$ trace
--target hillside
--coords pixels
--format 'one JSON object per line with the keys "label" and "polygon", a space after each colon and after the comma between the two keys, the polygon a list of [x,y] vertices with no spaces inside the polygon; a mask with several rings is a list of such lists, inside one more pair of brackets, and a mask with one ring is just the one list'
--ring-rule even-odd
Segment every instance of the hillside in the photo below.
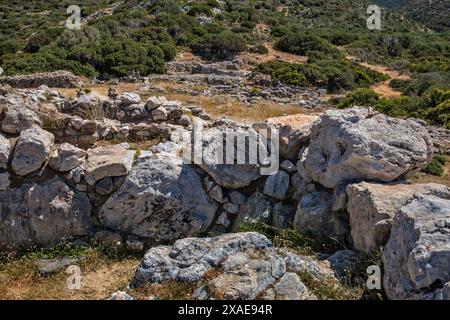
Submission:
{"label": "hillside", "polygon": [[436,0],[432,1],[424,0],[377,0],[378,3],[389,8],[392,8],[403,14],[407,17],[423,23],[428,27],[437,31],[446,31],[450,30],[450,24],[449,20],[450,12],[450,3],[445,0]]}

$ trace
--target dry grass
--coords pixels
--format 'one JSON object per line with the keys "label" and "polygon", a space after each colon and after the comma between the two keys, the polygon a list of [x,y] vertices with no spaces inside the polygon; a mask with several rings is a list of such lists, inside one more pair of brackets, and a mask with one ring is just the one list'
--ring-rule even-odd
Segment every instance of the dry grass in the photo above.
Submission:
{"label": "dry grass", "polygon": [[450,156],[446,156],[447,160],[445,164],[443,165],[444,169],[444,174],[441,176],[436,176],[428,174],[421,172],[410,178],[409,181],[416,183],[438,183],[450,187]]}
{"label": "dry grass", "polygon": [[48,276],[41,275],[37,270],[35,263],[37,256],[29,255],[16,259],[9,259],[0,265],[0,300],[52,300],[56,299],[63,300],[91,300],[106,299],[115,291],[124,289],[130,281],[139,262],[136,258],[112,259],[95,249],[90,249],[83,254],[84,259],[79,264],[81,271],[81,290],[69,290],[66,285],[67,277],[64,270]]}
{"label": "dry grass", "polygon": [[[186,94],[182,94],[174,93],[166,88],[167,92],[163,95],[170,100],[177,100],[183,103],[183,105],[196,105],[201,107],[212,116],[216,118],[223,116],[245,123],[251,123],[263,121],[269,118],[304,113],[310,113],[311,111],[292,104],[288,105],[284,105],[270,101],[264,100],[258,101],[248,106],[241,102],[236,100],[229,96],[224,95],[202,96],[193,96]],[[162,95],[157,93],[150,93],[153,95]]]}

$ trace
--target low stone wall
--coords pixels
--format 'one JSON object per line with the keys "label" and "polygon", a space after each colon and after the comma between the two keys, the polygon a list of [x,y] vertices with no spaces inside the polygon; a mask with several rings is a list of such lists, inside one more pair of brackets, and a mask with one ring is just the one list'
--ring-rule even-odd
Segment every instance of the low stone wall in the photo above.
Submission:
{"label": "low stone wall", "polygon": [[0,77],[0,85],[9,85],[13,87],[20,88],[34,88],[43,85],[50,87],[67,87],[71,88],[80,87],[84,84],[81,79],[70,72],[66,71],[54,71],[56,72],[38,73],[29,75],[25,75],[4,77]]}

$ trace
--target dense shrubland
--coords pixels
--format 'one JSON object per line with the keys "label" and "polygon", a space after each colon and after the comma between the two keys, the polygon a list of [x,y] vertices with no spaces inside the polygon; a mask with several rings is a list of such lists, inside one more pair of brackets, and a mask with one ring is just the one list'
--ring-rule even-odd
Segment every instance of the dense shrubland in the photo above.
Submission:
{"label": "dense shrubland", "polygon": [[[178,51],[186,49],[212,60],[232,58],[234,54],[244,51],[266,54],[265,42],[272,41],[276,49],[290,53],[308,56],[308,63],[304,65],[272,61],[257,66],[255,71],[270,75],[274,81],[292,85],[325,87],[331,92],[369,87],[373,83],[385,80],[384,76],[345,59],[348,54],[369,62],[381,64],[411,74],[412,80],[395,80],[390,83],[393,88],[404,93],[404,97],[391,100],[382,99],[364,89],[354,92],[338,103],[342,107],[355,103],[372,105],[386,113],[398,116],[417,116],[435,124],[449,126],[448,90],[450,86],[450,33],[426,31],[422,24],[406,19],[400,19],[399,13],[383,10],[381,31],[370,31],[366,27],[368,1],[334,0],[274,0],[227,1],[205,0],[189,1],[177,0],[141,1],[135,0],[125,1],[113,13],[87,22],[81,30],[67,30],[63,23],[67,19],[66,8],[73,3],[67,0],[29,1],[15,1],[0,1],[0,65],[7,75],[66,69],[78,74],[102,79],[133,74],[143,75],[166,72],[165,62],[173,59]],[[116,2],[115,0],[79,0],[83,18]],[[436,30],[442,27],[436,23]]]}

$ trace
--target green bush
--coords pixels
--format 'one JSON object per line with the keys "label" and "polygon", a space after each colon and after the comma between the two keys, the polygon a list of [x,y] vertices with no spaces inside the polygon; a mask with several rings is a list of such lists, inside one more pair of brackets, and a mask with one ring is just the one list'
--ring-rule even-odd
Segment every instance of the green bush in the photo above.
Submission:
{"label": "green bush", "polygon": [[204,37],[199,40],[192,48],[194,53],[208,59],[227,59],[238,53],[246,50],[247,44],[245,40],[241,35],[234,33],[230,31],[225,31],[219,34],[208,34]]}
{"label": "green bush", "polygon": [[332,55],[338,51],[326,40],[311,34],[303,33],[288,33],[279,39],[275,44],[275,48],[279,50],[294,54],[303,55],[308,55],[309,52],[314,51],[322,52],[323,54]]}
{"label": "green bush", "polygon": [[261,44],[255,46],[250,48],[249,51],[253,53],[262,54],[268,54],[269,52],[269,51],[265,45]]}
{"label": "green bush", "polygon": [[444,168],[443,165],[444,165],[446,161],[444,157],[442,156],[435,156],[432,160],[431,162],[424,170],[425,173],[436,176],[443,176],[444,172]]}
{"label": "green bush", "polygon": [[364,89],[359,89],[349,94],[338,103],[337,107],[341,109],[345,108],[349,108],[355,106],[369,106],[373,107],[377,105],[380,98],[378,94],[371,89],[362,88]]}

